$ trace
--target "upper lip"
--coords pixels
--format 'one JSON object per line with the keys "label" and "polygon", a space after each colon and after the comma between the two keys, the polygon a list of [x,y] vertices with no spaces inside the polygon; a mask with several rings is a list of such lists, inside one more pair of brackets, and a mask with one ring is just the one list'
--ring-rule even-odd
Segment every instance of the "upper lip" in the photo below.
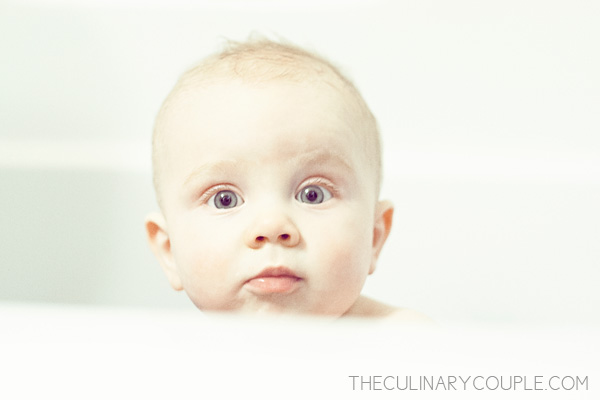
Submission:
{"label": "upper lip", "polygon": [[260,273],[247,280],[249,281],[255,279],[270,277],[291,277],[300,279],[300,277],[290,269],[282,266],[276,267],[267,267],[263,269]]}

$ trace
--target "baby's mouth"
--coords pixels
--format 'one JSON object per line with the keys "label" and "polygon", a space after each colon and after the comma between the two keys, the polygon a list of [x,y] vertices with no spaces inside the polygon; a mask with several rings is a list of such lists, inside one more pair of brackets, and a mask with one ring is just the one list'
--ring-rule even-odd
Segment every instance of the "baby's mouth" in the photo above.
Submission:
{"label": "baby's mouth", "polygon": [[302,278],[298,277],[293,271],[285,267],[268,267],[255,276],[245,282],[245,286],[253,293],[258,295],[277,294],[289,294],[296,290],[300,285]]}

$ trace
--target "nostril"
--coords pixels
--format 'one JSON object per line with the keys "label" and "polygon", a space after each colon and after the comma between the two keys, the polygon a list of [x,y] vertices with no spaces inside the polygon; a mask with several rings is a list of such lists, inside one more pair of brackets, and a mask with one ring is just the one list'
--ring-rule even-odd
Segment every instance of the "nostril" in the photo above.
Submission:
{"label": "nostril", "polygon": [[264,236],[258,236],[257,238],[256,236],[256,241],[262,242],[265,238]]}
{"label": "nostril", "polygon": [[280,235],[280,237],[282,240],[286,240],[289,239],[290,235],[288,234],[284,234]]}

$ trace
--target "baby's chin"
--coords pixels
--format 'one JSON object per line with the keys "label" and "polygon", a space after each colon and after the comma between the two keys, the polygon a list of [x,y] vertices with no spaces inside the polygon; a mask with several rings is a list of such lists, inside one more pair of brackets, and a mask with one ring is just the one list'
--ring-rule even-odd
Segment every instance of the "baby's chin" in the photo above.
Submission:
{"label": "baby's chin", "polygon": [[229,307],[210,308],[204,307],[198,307],[201,311],[207,315],[220,316],[238,316],[248,318],[258,317],[259,318],[269,318],[292,317],[307,318],[330,319],[336,319],[341,317],[345,314],[349,307],[336,309],[320,307],[304,307],[284,305],[278,303],[262,302],[259,304],[246,304],[240,307],[233,308]]}
{"label": "baby's chin", "polygon": [[330,319],[335,319],[344,316],[360,299],[360,295],[358,299],[348,296],[327,301],[319,298],[315,299],[307,298],[305,296],[277,294],[253,298],[253,297],[220,302],[210,301],[201,301],[200,299],[189,296],[196,307],[205,314],[216,315],[236,315],[248,317],[256,316],[263,317],[275,317],[288,316],[311,317]]}

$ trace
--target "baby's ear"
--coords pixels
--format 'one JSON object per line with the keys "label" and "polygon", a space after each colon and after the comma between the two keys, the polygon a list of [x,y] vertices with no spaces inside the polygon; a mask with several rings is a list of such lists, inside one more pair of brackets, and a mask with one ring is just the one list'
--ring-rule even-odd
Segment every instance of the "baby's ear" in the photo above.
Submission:
{"label": "baby's ear", "polygon": [[166,221],[164,217],[161,213],[156,212],[148,215],[145,220],[145,224],[148,241],[153,252],[164,271],[173,289],[182,291],[183,287],[176,266],[173,255],[171,251],[171,245],[168,233]]}
{"label": "baby's ear", "polygon": [[391,230],[394,209],[393,204],[389,201],[383,200],[385,201],[379,201],[376,206],[373,237],[373,251],[369,274],[373,273],[375,269],[377,260],[384,244]]}

